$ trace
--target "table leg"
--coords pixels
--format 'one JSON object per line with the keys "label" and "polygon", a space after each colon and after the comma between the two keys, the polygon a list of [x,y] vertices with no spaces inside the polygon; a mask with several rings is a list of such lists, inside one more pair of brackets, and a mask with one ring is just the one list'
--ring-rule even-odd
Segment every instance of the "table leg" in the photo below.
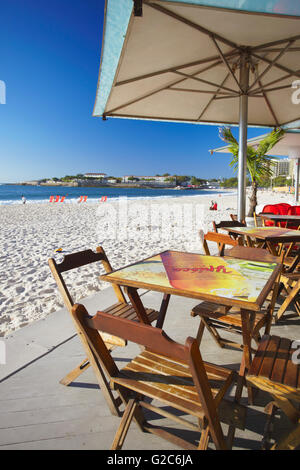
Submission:
{"label": "table leg", "polygon": [[126,291],[128,296],[133,307],[134,308],[141,323],[144,323],[150,325],[150,322],[147,315],[144,307],[141,300],[136,288],[128,287],[127,286]]}
{"label": "table leg", "polygon": [[275,247],[272,243],[268,242],[266,242],[267,247],[270,253],[275,256],[278,256],[278,253]]}
{"label": "table leg", "polygon": [[[251,335],[254,323],[255,313],[247,311],[248,310],[241,309],[242,328],[243,344],[243,355],[239,373],[240,376],[245,377],[246,374],[250,367],[252,359],[251,354],[251,339],[252,335]],[[253,387],[247,384],[248,394],[248,400],[249,404],[253,404]]]}
{"label": "table leg", "polygon": [[249,247],[253,247],[253,243],[251,239],[251,237],[247,236],[246,237],[246,245]]}
{"label": "table leg", "polygon": [[156,327],[158,328],[162,328],[164,323],[165,317],[168,307],[170,298],[170,294],[164,294],[160,309],[159,316],[156,323]]}

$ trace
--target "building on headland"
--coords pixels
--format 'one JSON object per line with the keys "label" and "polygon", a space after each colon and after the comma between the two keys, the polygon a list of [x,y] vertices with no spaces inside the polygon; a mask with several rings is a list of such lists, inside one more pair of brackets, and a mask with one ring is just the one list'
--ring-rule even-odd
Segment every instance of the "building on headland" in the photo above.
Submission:
{"label": "building on headland", "polygon": [[123,184],[124,183],[137,183],[140,185],[164,186],[176,186],[176,181],[175,177],[171,176],[172,175],[164,176],[145,176],[129,175],[125,175],[122,179]]}
{"label": "building on headland", "polygon": [[106,176],[108,176],[104,173],[86,173],[82,176],[84,176],[84,178],[89,178],[102,179],[102,180],[106,179]]}
{"label": "building on headland", "polygon": [[166,182],[164,181],[168,178],[171,178],[171,176],[142,176],[130,175],[127,175],[123,176],[123,182],[130,182],[134,180],[139,181],[149,181]]}

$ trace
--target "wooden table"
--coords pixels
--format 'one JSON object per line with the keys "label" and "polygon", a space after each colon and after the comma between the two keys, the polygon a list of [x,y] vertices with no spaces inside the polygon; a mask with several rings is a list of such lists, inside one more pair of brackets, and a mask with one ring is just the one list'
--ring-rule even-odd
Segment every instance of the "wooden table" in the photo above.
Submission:
{"label": "wooden table", "polygon": [[255,317],[255,312],[259,311],[280,272],[281,265],[273,263],[261,263],[227,257],[207,256],[196,254],[173,251],[166,251],[123,268],[101,276],[102,280],[125,287],[130,300],[140,320],[145,323],[149,323],[142,302],[137,292],[138,288],[160,292],[164,294],[159,317],[156,326],[162,325],[166,314],[170,296],[175,295],[216,303],[225,306],[237,306],[241,309],[243,340],[243,357],[239,373],[243,378],[251,363],[251,336],[252,328]]}
{"label": "wooden table", "polygon": [[253,246],[253,242],[259,242],[268,248],[271,253],[276,256],[278,255],[278,251],[275,245],[280,244],[281,245],[287,243],[300,243],[300,231],[286,228],[274,227],[232,227],[228,228],[224,227],[224,230],[235,233],[246,238],[248,246]]}
{"label": "wooden table", "polygon": [[272,221],[276,224],[282,222],[287,222],[287,224],[291,224],[295,226],[299,226],[300,224],[300,216],[294,215],[282,215],[266,213],[261,213],[257,215],[263,219],[263,220]]}

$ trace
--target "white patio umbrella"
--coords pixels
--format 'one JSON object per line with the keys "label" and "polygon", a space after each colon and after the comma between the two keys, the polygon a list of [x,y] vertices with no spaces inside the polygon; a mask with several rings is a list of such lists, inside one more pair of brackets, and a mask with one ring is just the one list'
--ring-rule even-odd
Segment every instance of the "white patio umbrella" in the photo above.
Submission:
{"label": "white patio umbrella", "polygon": [[[266,155],[273,156],[286,156],[290,159],[295,160],[294,174],[295,192],[294,191],[295,199],[295,203],[297,204],[299,200],[299,175],[300,153],[300,133],[295,130],[294,132],[287,132],[283,137]],[[258,145],[268,134],[262,135],[248,140],[246,144],[254,147]],[[227,145],[222,147],[217,148],[210,151],[211,154],[216,153],[230,153]]]}
{"label": "white patio umbrella", "polygon": [[93,116],[109,117],[187,122],[201,124],[226,124],[239,125],[238,216],[241,220],[245,215],[245,197],[247,126],[264,127],[284,125],[295,126],[300,118],[300,107],[292,102],[292,82],[300,78],[300,1],[287,0],[167,0],[106,0],[104,31],[99,79]]}

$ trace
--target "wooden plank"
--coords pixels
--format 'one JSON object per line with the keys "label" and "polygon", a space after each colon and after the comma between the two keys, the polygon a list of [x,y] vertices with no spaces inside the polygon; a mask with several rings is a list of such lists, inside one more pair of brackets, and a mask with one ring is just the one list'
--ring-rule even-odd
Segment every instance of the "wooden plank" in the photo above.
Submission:
{"label": "wooden plank", "polygon": [[152,384],[144,383],[132,379],[122,375],[112,378],[112,381],[117,384],[121,385],[151,398],[159,400],[164,403],[168,405],[176,408],[186,413],[187,412],[202,419],[203,419],[204,415],[203,410],[201,405],[196,402],[191,401],[187,401],[180,397],[176,397],[176,403],[174,403],[174,396],[166,392],[167,391],[160,390]]}
{"label": "wooden plank", "polygon": [[146,383],[158,389],[166,392],[175,397],[179,397],[185,400],[193,402],[198,402],[198,397],[192,379],[189,380],[178,377],[171,376],[168,374],[162,374],[158,369],[148,368],[137,363],[133,359],[121,372],[129,378],[130,377],[135,378],[143,383]]}
{"label": "wooden plank", "polygon": [[294,363],[292,359],[292,356],[296,348],[292,349],[292,343],[291,341],[290,347],[288,360],[287,365],[284,376],[283,384],[296,389],[298,388],[298,382],[299,368],[300,368],[298,364]]}
{"label": "wooden plank", "polygon": [[264,335],[261,340],[259,347],[254,357],[250,368],[248,372],[248,376],[256,376],[259,374],[260,368],[261,365],[265,354],[267,350],[270,338],[269,336],[265,335]]}
{"label": "wooden plank", "polygon": [[281,338],[279,346],[277,352],[276,359],[270,379],[275,382],[282,383],[284,376],[287,363],[289,356],[289,351],[291,342],[290,340],[285,338]]}
{"label": "wooden plank", "polygon": [[90,249],[79,252],[70,254],[64,256],[62,263],[56,264],[56,268],[58,273],[65,272],[72,269],[77,268],[90,264],[94,262],[101,261],[103,260],[103,255],[100,253],[95,253]]}
{"label": "wooden plank", "polygon": [[167,374],[175,372],[177,374],[181,377],[187,377],[191,378],[191,374],[189,370],[188,365],[179,364],[162,356],[158,356],[150,351],[146,350],[136,358],[142,361],[147,361],[152,364],[159,364],[162,369],[168,371]]}
{"label": "wooden plank", "polygon": [[272,374],[273,368],[276,358],[277,352],[280,342],[280,338],[276,336],[272,336],[268,344],[267,349],[265,352],[262,362],[260,366],[259,375],[263,377],[269,378]]}
{"label": "wooden plank", "polygon": [[187,349],[184,345],[177,343],[169,338],[162,330],[140,322],[134,322],[124,319],[115,317],[104,312],[98,312],[95,316],[86,320],[87,325],[91,328],[119,336],[120,334],[125,339],[133,341],[150,349],[178,359],[184,361],[188,361],[188,353]]}

